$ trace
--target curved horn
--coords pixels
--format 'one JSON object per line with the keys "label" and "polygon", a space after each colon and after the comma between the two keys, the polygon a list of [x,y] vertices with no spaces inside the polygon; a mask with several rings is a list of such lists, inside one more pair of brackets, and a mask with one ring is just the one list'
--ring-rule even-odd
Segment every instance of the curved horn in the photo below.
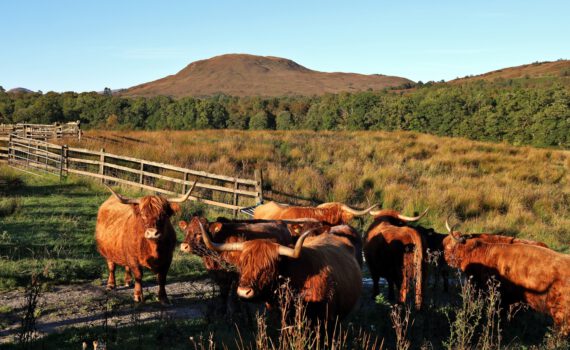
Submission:
{"label": "curved horn", "polygon": [[446,229],[447,229],[449,234],[454,240],[459,242],[460,241],[459,238],[456,237],[453,232],[454,232],[453,230],[457,225],[458,224],[454,224],[454,225],[450,227],[448,221],[448,219],[446,219],[445,226],[446,224]]}
{"label": "curved horn", "polygon": [[117,193],[111,188],[105,184],[105,187],[123,204],[139,204],[140,200],[138,199],[133,199],[125,197]]}
{"label": "curved horn", "polygon": [[290,257],[291,258],[296,259],[300,256],[302,248],[304,241],[308,236],[312,232],[317,230],[316,228],[312,228],[303,233],[297,241],[295,246],[294,249],[281,245],[279,245],[278,250],[278,254],[284,256]]}
{"label": "curved horn", "polygon": [[202,238],[206,247],[212,250],[221,252],[222,251],[241,251],[245,248],[243,242],[225,243],[216,243],[212,242],[209,235],[205,230],[201,222],[199,222],[199,226],[202,234]]}
{"label": "curved horn", "polygon": [[194,188],[196,186],[197,180],[193,183],[193,184],[189,191],[184,195],[180,197],[176,198],[168,198],[168,201],[172,203],[180,203],[184,202],[188,199]]}
{"label": "curved horn", "polygon": [[379,206],[380,205],[376,204],[366,209],[362,210],[358,210],[351,208],[348,206],[344,204],[343,204],[341,208],[342,210],[350,213],[356,216],[360,216],[368,214],[371,210]]}
{"label": "curved horn", "polygon": [[418,216],[412,217],[405,216],[400,214],[398,214],[398,218],[401,220],[408,222],[415,222],[419,220],[424,216],[425,216],[429,209],[430,208],[426,208],[423,213]]}

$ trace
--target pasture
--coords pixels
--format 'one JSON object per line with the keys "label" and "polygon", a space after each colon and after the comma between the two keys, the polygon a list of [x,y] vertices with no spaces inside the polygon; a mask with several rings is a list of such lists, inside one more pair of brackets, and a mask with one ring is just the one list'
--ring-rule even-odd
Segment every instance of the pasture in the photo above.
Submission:
{"label": "pasture", "polygon": [[[66,144],[95,150],[103,148],[110,152],[227,175],[251,176],[255,168],[262,168],[265,176],[264,193],[267,197],[290,203],[312,204],[328,201],[343,201],[357,208],[377,203],[409,215],[431,208],[421,224],[445,233],[444,220],[450,215],[463,232],[490,232],[542,241],[558,251],[570,253],[570,152],[469,141],[404,132],[249,132],[217,131],[112,132],[108,131],[87,131],[84,141],[62,140]],[[96,251],[93,236],[97,208],[110,195],[101,185],[90,179],[70,177],[62,181],[54,177],[38,177],[0,166],[0,177],[7,185],[0,190],[0,301],[29,290],[31,275],[41,275],[43,296],[64,286],[69,290],[95,290],[99,292],[77,301],[78,305],[66,305],[80,315],[91,317],[89,321],[47,336],[31,344],[48,348],[78,349],[83,340],[106,338],[110,348],[155,348],[161,344],[171,348],[192,347],[189,337],[206,342],[210,333],[214,335],[215,343],[240,348],[239,341],[257,341],[259,334],[272,334],[254,322],[241,320],[231,330],[223,319],[212,316],[211,310],[219,301],[211,291],[201,292],[183,287],[208,285],[204,269],[199,258],[176,251],[167,282],[175,289],[173,309],[165,312],[157,306],[152,273],[145,273],[147,305],[133,309],[129,291],[117,291],[108,296],[103,292],[106,273],[104,261]],[[427,310],[419,312],[412,311],[409,329],[403,333],[412,348],[446,348],[458,323],[471,321],[461,318],[462,310],[477,298],[462,293],[466,298],[442,296],[440,291],[429,289]],[[551,335],[546,317],[522,310],[513,321],[502,323],[502,348],[556,348],[565,344]],[[383,339],[385,349],[403,348],[389,318],[392,310],[383,297],[370,301],[370,287],[366,285],[361,303],[345,324]],[[212,218],[232,215],[190,202],[184,205],[182,213],[172,219],[173,224],[197,212]],[[0,327],[15,329],[3,342],[16,333],[17,321],[24,310],[20,307],[2,306]],[[35,316],[50,318],[55,304],[48,297]],[[120,192],[134,197],[144,193],[125,187]],[[371,220],[353,221],[362,233]],[[182,308],[201,310],[196,315],[175,312]],[[140,317],[147,314],[155,315],[144,321]],[[127,315],[114,324],[119,314]],[[179,242],[183,234],[177,229]],[[59,298],[60,308],[66,300]]]}

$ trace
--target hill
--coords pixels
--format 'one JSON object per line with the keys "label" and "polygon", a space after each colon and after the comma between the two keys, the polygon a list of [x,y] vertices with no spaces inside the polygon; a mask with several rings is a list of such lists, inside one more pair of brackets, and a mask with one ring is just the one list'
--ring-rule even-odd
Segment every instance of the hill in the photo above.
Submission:
{"label": "hill", "polygon": [[388,87],[393,87],[413,82],[405,78],[377,74],[369,75],[336,72],[328,73],[311,70],[289,59],[269,56],[259,56],[244,54],[228,54],[194,62],[177,73],[151,82],[132,87],[120,94],[124,96],[148,96],[166,95],[175,97],[192,96],[209,96],[220,93],[236,96],[273,96],[296,95],[321,95],[327,93],[351,92],[369,90],[378,90]]}
{"label": "hill", "polygon": [[526,78],[555,77],[570,76],[570,60],[559,60],[552,62],[537,62],[529,64],[501,69],[478,75],[461,78],[450,81],[452,83],[459,83],[468,82],[476,80],[485,80],[490,81],[501,78],[506,79]]}
{"label": "hill", "polygon": [[21,87],[16,87],[18,88],[14,88],[7,91],[8,93],[17,94],[34,93],[34,91]]}

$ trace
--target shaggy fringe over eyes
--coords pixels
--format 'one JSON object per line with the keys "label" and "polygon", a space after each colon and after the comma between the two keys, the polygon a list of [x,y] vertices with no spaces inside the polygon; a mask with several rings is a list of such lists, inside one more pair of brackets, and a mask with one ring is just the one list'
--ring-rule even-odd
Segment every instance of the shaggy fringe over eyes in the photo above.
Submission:
{"label": "shaggy fringe over eyes", "polygon": [[142,217],[148,221],[153,221],[159,219],[161,215],[167,214],[169,217],[172,213],[170,206],[170,204],[167,199],[159,196],[146,196],[140,199],[139,209]]}
{"label": "shaggy fringe over eyes", "polygon": [[275,280],[279,260],[278,245],[268,240],[254,240],[245,242],[245,247],[241,254],[239,264],[241,275],[240,285],[254,286],[261,290]]}

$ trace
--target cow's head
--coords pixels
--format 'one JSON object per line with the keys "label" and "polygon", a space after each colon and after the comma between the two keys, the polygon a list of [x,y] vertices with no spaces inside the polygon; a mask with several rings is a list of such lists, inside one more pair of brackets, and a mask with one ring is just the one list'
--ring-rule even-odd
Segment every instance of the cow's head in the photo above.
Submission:
{"label": "cow's head", "polygon": [[429,209],[430,208],[426,208],[420,215],[413,217],[406,216],[399,213],[398,211],[389,209],[383,209],[370,211],[369,215],[373,216],[375,221],[386,221],[392,224],[396,225],[401,226],[418,221],[426,215]]}
{"label": "cow's head", "polygon": [[258,239],[244,242],[222,243],[218,244],[211,241],[208,233],[201,226],[203,234],[202,236],[205,244],[209,249],[220,252],[225,252],[240,251],[240,256],[237,264],[240,272],[240,277],[237,292],[238,296],[244,299],[251,299],[269,293],[276,285],[279,281],[279,265],[284,257],[287,259],[295,259],[300,258],[303,244],[308,235],[312,233],[314,229],[309,230],[303,233],[297,241],[294,248],[287,247],[265,239]]}
{"label": "cow's head", "polygon": [[202,235],[199,224],[200,223],[209,230],[210,225],[207,219],[203,217],[198,216],[194,216],[189,222],[182,220],[178,224],[185,234],[184,240],[180,246],[180,250],[187,253],[192,253],[200,256],[204,255],[206,248],[203,242]]}
{"label": "cow's head", "polygon": [[140,219],[144,229],[143,233],[145,238],[151,240],[160,240],[162,235],[170,224],[169,218],[175,213],[180,211],[180,207],[178,203],[182,203],[188,199],[196,183],[195,181],[190,190],[183,196],[176,198],[167,198],[160,196],[147,196],[133,199],[125,197],[117,193],[107,186],[113,195],[120,203],[131,206]]}
{"label": "cow's head", "polygon": [[448,231],[448,235],[443,240],[444,253],[444,257],[448,265],[458,268],[463,258],[464,248],[467,242],[469,237],[468,235],[464,235],[460,232],[454,230],[457,224],[450,227],[448,220],[447,219],[445,224]]}
{"label": "cow's head", "polygon": [[345,204],[336,202],[330,202],[321,204],[316,208],[328,209],[334,212],[340,212],[340,222],[334,223],[335,224],[347,224],[356,217],[365,215],[371,212],[374,208],[378,207],[378,204],[373,205],[366,209],[360,210],[354,209]]}

